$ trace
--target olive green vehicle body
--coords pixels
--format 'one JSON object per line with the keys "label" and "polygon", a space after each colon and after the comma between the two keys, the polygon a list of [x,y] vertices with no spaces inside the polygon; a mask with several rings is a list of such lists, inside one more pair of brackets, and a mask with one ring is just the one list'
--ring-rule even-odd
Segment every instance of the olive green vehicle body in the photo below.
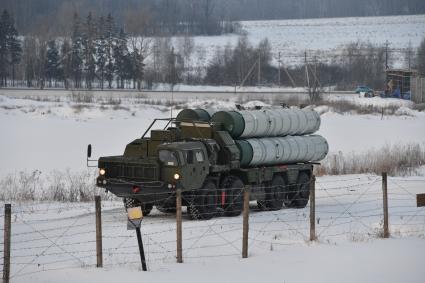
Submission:
{"label": "olive green vehicle body", "polygon": [[282,164],[270,166],[240,167],[240,152],[235,142],[228,132],[222,130],[220,124],[212,124],[208,122],[196,122],[192,121],[184,122],[171,119],[163,130],[150,130],[150,137],[144,137],[156,121],[156,119],[141,138],[136,139],[127,145],[123,155],[117,156],[101,157],[98,161],[98,168],[105,170],[105,175],[99,175],[96,182],[98,186],[103,188],[119,197],[133,199],[142,204],[156,205],[158,207],[173,207],[175,203],[175,192],[178,187],[183,193],[183,205],[189,206],[206,182],[213,182],[217,191],[217,207],[224,205],[223,196],[225,189],[223,183],[230,178],[241,180],[244,186],[249,186],[251,193],[251,200],[264,201],[266,197],[267,187],[276,175],[283,177],[286,189],[293,192],[297,190],[300,174],[311,176],[313,168],[313,163]]}

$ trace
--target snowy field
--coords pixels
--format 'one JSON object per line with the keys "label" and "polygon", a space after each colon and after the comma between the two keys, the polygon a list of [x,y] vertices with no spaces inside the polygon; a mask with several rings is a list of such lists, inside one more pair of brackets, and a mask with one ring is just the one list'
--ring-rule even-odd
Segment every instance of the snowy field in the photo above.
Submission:
{"label": "snowy field", "polygon": [[[155,104],[167,104],[170,100],[163,98],[171,95],[162,96],[158,95],[159,98],[131,96],[126,95],[119,97],[116,92],[110,96],[106,93],[98,92],[95,98],[96,102],[88,103],[74,102],[66,95],[48,97],[37,95],[40,91],[19,92],[26,95],[7,97],[8,93],[16,94],[15,91],[3,90],[0,99],[0,131],[4,138],[0,139],[0,153],[2,160],[0,167],[0,176],[16,173],[22,170],[32,171],[37,170],[47,173],[53,170],[64,170],[69,168],[75,171],[84,169],[86,165],[85,159],[87,144],[91,143],[94,147],[94,156],[122,154],[127,143],[141,136],[148,125],[156,118],[171,117],[170,107]],[[322,106],[317,108],[322,118],[322,123],[318,134],[323,135],[328,140],[331,153],[364,152],[371,149],[378,149],[386,145],[414,143],[425,144],[425,113],[411,110],[409,102],[396,99],[366,98],[359,98],[355,96],[335,96],[331,99],[344,99],[358,104],[384,106],[393,105],[404,106],[404,115],[394,116],[338,114]],[[201,93],[190,100],[181,97],[179,107],[201,107],[221,109],[234,109],[236,102],[252,107],[256,105],[267,105],[272,102],[274,95],[261,94],[262,101],[250,101],[251,95],[241,96],[228,95],[225,101],[220,93],[218,99],[214,99],[214,94],[209,94],[208,100]],[[179,110],[174,109],[174,117]],[[54,94],[52,90],[47,94]]]}
{"label": "snowy field", "polygon": [[[284,64],[302,64],[304,59],[304,51],[312,52],[319,51],[319,60],[328,60],[346,44],[359,41],[384,46],[387,40],[394,59],[395,68],[401,66],[404,57],[399,51],[408,47],[410,41],[413,48],[417,48],[425,35],[425,15],[411,15],[405,16],[365,17],[292,20],[258,21],[245,21],[241,23],[251,43],[256,45],[267,36],[271,44],[274,57],[274,63],[277,64],[278,53],[281,52],[282,59]],[[234,45],[238,40],[238,35],[222,35],[224,36],[207,37],[203,36],[195,37],[195,45],[202,46],[206,51],[206,63],[211,58],[217,47],[223,47],[227,44]]]}
{"label": "snowy field", "polygon": [[103,202],[102,212],[104,263],[104,269],[96,269],[94,203],[13,203],[12,244],[12,282],[115,282],[120,279],[162,282],[190,280],[205,282],[257,282],[266,279],[270,282],[423,282],[421,268],[425,259],[425,210],[415,206],[415,194],[424,191],[425,177],[389,178],[389,207],[391,239],[380,239],[382,232],[382,197],[380,177],[372,175],[346,175],[348,176],[320,177],[317,181],[316,210],[316,232],[318,239],[313,243],[309,243],[309,209],[284,209],[273,212],[257,212],[255,203],[251,203],[249,239],[249,259],[241,259],[242,231],[242,217],[217,218],[207,221],[190,221],[184,211],[183,218],[183,264],[176,264],[175,217],[155,211],[142,222],[142,231],[149,273],[141,273],[135,231],[126,231],[126,216],[120,202]]}
{"label": "snowy field", "polygon": [[[317,181],[316,221],[318,241],[309,243],[309,209],[285,209],[275,212],[257,212],[255,202],[251,203],[249,246],[249,259],[241,259],[242,217],[218,218],[207,221],[190,221],[184,212],[183,235],[184,264],[175,264],[175,217],[155,211],[143,221],[142,231],[150,273],[141,273],[135,232],[126,230],[126,218],[120,201],[103,201],[104,269],[96,269],[94,203],[18,202],[12,203],[12,282],[108,282],[142,280],[160,282],[176,281],[229,282],[258,282],[266,278],[271,282],[424,282],[421,268],[425,259],[425,209],[416,207],[416,193],[425,193],[425,176],[389,177],[390,240],[382,240],[382,196],[380,175],[360,175],[330,176],[319,177]],[[0,101],[0,178],[40,169],[42,179],[55,170],[85,171],[86,144],[94,144],[94,157],[121,154],[126,144],[141,135],[154,118],[169,117],[171,113],[166,99],[132,95],[96,95],[91,102],[77,101],[66,94],[42,96],[30,91],[23,93],[1,90]],[[395,105],[400,107],[397,115],[383,116],[376,114],[361,115],[350,113],[339,114],[324,106],[317,107],[322,119],[320,134],[328,140],[331,152],[364,152],[390,144],[425,143],[425,113],[412,110],[410,102],[393,99],[367,98],[332,95],[328,99],[347,100],[357,104],[384,107]],[[178,107],[213,107],[219,109],[233,109],[236,101],[247,107],[272,104],[273,98],[264,94],[260,101],[245,97],[230,96],[225,99],[212,95],[207,99],[198,95],[182,104],[182,98]],[[0,243],[3,238],[2,223],[0,223]],[[174,109],[173,116],[177,115],[178,109]]]}

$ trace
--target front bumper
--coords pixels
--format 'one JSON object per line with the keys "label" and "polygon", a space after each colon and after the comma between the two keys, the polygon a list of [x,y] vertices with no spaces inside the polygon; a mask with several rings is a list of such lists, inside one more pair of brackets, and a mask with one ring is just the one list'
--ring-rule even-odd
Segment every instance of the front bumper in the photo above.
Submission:
{"label": "front bumper", "polygon": [[96,181],[97,186],[105,189],[110,192],[119,197],[126,198],[131,198],[136,199],[144,203],[160,203],[168,199],[172,195],[174,194],[175,190],[174,188],[169,188],[167,183],[161,181],[145,182],[139,182],[132,180],[132,181],[123,179],[107,178],[99,176]]}

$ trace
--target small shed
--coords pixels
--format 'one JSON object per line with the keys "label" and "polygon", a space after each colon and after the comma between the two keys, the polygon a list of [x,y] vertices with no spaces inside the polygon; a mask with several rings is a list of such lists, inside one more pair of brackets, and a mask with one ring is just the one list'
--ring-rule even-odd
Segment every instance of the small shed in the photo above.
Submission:
{"label": "small shed", "polygon": [[425,103],[425,78],[417,76],[418,77],[411,78],[410,84],[411,82],[410,90],[411,88],[411,100],[416,103]]}
{"label": "small shed", "polygon": [[410,94],[411,86],[411,78],[417,77],[417,70],[393,69],[386,69],[386,87],[385,91],[387,95],[396,96],[403,98],[405,94]]}

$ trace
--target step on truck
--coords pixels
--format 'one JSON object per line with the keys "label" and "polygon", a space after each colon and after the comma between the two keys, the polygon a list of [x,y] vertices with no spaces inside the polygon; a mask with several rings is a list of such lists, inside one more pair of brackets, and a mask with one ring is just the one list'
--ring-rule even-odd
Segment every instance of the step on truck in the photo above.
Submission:
{"label": "step on truck", "polygon": [[320,115],[311,109],[293,109],[272,108],[268,109],[231,111],[214,111],[202,109],[184,109],[173,119],[155,119],[142,136],[129,143],[121,156],[100,157],[98,161],[99,175],[96,181],[97,186],[103,188],[124,200],[125,208],[141,206],[144,215],[148,215],[154,206],[162,212],[173,213],[176,209],[175,190],[180,189],[182,193],[182,205],[187,207],[188,213],[192,219],[210,219],[216,216],[236,216],[242,213],[243,205],[243,190],[248,185],[250,189],[250,200],[256,200],[260,210],[280,210],[283,206],[291,208],[302,208],[307,205],[309,198],[309,188],[314,164],[324,158],[328,152],[327,140],[318,135],[313,135],[320,127]]}

